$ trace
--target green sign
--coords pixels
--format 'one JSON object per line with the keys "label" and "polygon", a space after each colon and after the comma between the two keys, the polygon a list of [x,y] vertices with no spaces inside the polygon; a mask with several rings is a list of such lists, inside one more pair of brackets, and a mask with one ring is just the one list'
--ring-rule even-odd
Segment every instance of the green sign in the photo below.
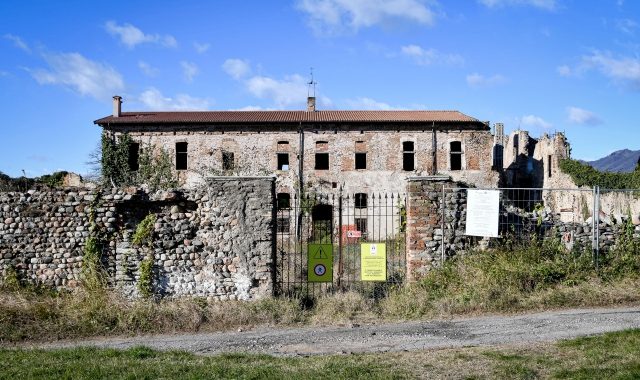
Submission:
{"label": "green sign", "polygon": [[374,243],[363,243],[361,246],[361,277],[362,281],[386,281],[386,270],[387,266],[386,259],[386,245],[383,243],[378,244]]}
{"label": "green sign", "polygon": [[333,272],[332,268],[333,260],[333,248],[332,244],[308,244],[308,282],[333,282]]}

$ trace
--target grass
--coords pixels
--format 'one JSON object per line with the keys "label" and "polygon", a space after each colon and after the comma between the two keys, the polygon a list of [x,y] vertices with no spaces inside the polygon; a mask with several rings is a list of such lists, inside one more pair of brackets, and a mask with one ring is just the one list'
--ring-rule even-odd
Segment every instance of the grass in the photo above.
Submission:
{"label": "grass", "polygon": [[48,350],[0,349],[0,379],[57,379],[62,378],[85,379],[148,379],[163,378],[198,379],[202,378],[239,379],[402,379],[407,378],[452,379],[634,379],[640,376],[640,330],[632,329],[593,337],[581,338],[553,343],[543,343],[421,351],[347,355],[301,358],[278,358],[265,355],[229,354],[207,357],[193,355],[182,351],[159,352],[142,346],[126,350],[102,349],[88,347]]}
{"label": "grass", "polygon": [[224,331],[259,326],[344,325],[351,323],[386,322],[495,313],[516,313],[578,307],[599,307],[640,304],[640,253],[636,243],[624,245],[625,249],[601,255],[599,267],[595,266],[590,252],[578,248],[568,252],[562,243],[554,239],[538,239],[534,238],[523,244],[507,242],[500,246],[472,253],[431,272],[422,280],[406,285],[385,285],[384,297],[373,299],[367,294],[350,292],[319,297],[310,305],[307,299],[279,298],[248,302],[237,301],[209,302],[201,298],[186,298],[160,301],[140,300],[130,301],[104,289],[80,290],[70,294],[57,294],[44,291],[40,288],[16,289],[15,281],[5,285],[0,294],[0,345],[99,336]]}

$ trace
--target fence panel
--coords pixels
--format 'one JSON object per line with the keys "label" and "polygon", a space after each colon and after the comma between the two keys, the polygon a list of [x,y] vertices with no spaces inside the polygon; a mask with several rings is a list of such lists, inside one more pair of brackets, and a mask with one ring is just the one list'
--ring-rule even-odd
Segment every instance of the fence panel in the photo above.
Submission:
{"label": "fence panel", "polygon": [[[343,194],[325,194],[305,194],[300,198],[283,194],[278,195],[276,232],[277,240],[276,275],[276,294],[312,299],[322,295],[339,291],[358,291],[377,298],[392,285],[404,282],[406,270],[405,230],[406,218],[406,197],[401,194],[378,194],[361,193]],[[361,275],[361,245],[365,243],[384,243],[386,248],[386,281],[364,281]],[[311,282],[308,275],[308,254],[309,244],[332,244],[333,261],[331,282]]]}

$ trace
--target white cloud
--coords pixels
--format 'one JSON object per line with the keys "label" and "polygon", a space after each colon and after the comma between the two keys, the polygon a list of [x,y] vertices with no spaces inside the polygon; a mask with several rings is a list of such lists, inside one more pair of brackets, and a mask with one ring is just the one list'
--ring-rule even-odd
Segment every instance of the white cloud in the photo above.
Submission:
{"label": "white cloud", "polygon": [[471,86],[475,88],[488,87],[501,84],[506,83],[507,79],[499,74],[489,78],[485,78],[481,75],[474,73],[466,77],[467,83]]}
{"label": "white cloud", "polygon": [[204,110],[208,109],[209,104],[208,100],[192,97],[186,94],[177,94],[174,99],[164,97],[158,89],[151,87],[140,95],[136,100],[152,110],[173,110],[177,111],[196,110]]}
{"label": "white cloud", "polygon": [[183,68],[184,72],[185,80],[188,82],[193,82],[193,77],[199,73],[200,72],[198,68],[195,63],[189,63],[185,61],[181,61],[180,63]]}
{"label": "white cloud", "polygon": [[159,73],[159,69],[151,67],[148,63],[143,61],[138,61],[138,66],[146,76],[154,77]]}
{"label": "white cloud", "polygon": [[600,117],[593,113],[589,111],[580,108],[574,107],[566,107],[566,111],[569,116],[565,122],[568,124],[593,125],[598,125],[603,123],[603,121]]}
{"label": "white cloud", "polygon": [[73,90],[84,96],[89,95],[98,100],[105,101],[115,94],[124,90],[125,87],[123,78],[121,74],[111,67],[88,59],[77,53],[45,54],[44,57],[50,67],[50,70],[40,69],[25,69],[41,84],[50,84],[59,85]]}
{"label": "white cloud", "polygon": [[6,76],[10,76],[10,74],[9,73],[4,71],[0,71],[0,76],[4,77]]}
{"label": "white cloud", "polygon": [[539,127],[547,129],[552,127],[553,125],[545,121],[541,118],[533,115],[527,115],[529,116],[524,116],[521,118],[521,122],[523,126],[534,127]]}
{"label": "white cloud", "polygon": [[458,55],[446,54],[441,53],[433,49],[425,50],[418,46],[414,45],[411,45],[400,48],[402,53],[412,58],[417,64],[427,66],[432,64],[449,66],[456,65],[464,65],[464,59]]}
{"label": "white cloud", "polygon": [[640,25],[634,21],[629,19],[623,19],[621,20],[616,20],[616,28],[627,34],[632,35],[634,34],[633,29],[638,27]]}
{"label": "white cloud", "polygon": [[495,7],[499,7],[511,5],[529,5],[540,8],[551,10],[556,10],[558,1],[554,0],[478,0],[478,2],[486,6],[491,8]]}
{"label": "white cloud", "polygon": [[[395,20],[407,20],[428,25],[434,25],[435,13],[426,5],[424,0],[298,0],[295,7],[308,14],[310,26],[317,32],[323,34],[332,34],[339,33],[345,29],[356,31],[360,28],[386,24]],[[433,1],[428,1],[429,4],[437,4]]]}
{"label": "white cloud", "polygon": [[28,46],[20,37],[11,35],[12,34],[6,34],[5,33],[4,38],[9,39],[13,41],[15,46],[19,48],[28,53],[31,53],[31,49]]}
{"label": "white cloud", "polygon": [[559,67],[558,66],[557,71],[563,76],[570,76],[571,74],[571,70],[568,66],[564,65]]}
{"label": "white cloud", "polygon": [[630,87],[636,91],[640,91],[640,60],[635,58],[625,57],[618,59],[612,58],[609,53],[603,54],[597,51],[592,56],[582,56],[582,64],[575,70],[579,73],[595,67],[606,76],[613,78],[618,84]]}
{"label": "white cloud", "polygon": [[104,26],[108,33],[115,37],[120,36],[120,41],[130,49],[132,49],[137,45],[143,43],[158,43],[168,47],[177,47],[177,42],[174,37],[167,35],[163,37],[156,33],[155,35],[149,34],[145,34],[138,28],[130,24],[126,23],[121,26],[114,21],[108,21]]}
{"label": "white cloud", "polygon": [[222,66],[223,70],[233,77],[233,78],[237,80],[242,77],[249,75],[251,71],[248,61],[243,61],[239,59],[227,59]]}
{"label": "white cloud", "polygon": [[378,102],[372,99],[364,97],[356,97],[355,101],[351,99],[346,100],[352,109],[359,110],[407,110],[408,108],[397,106],[395,107],[383,102]]}
{"label": "white cloud", "polygon": [[[256,75],[250,78],[241,79],[251,73],[248,63],[237,59],[228,59],[222,66],[225,71],[235,79],[243,83],[246,91],[257,98],[272,101],[280,109],[293,105],[305,104],[308,96],[309,87],[307,81],[301,76],[297,74],[285,76],[283,80],[279,80],[259,75]],[[316,104],[321,107],[329,108],[333,106],[333,102],[328,98],[321,94],[316,94]]]}
{"label": "white cloud", "polygon": [[196,42],[194,42],[194,46],[196,50],[200,53],[203,53],[210,49],[211,45],[207,43],[203,44],[200,44]]}
{"label": "white cloud", "polygon": [[245,107],[238,109],[230,109],[230,111],[262,111],[260,110],[268,111],[275,110],[277,109],[271,108],[267,108],[263,109],[262,107],[258,106],[245,106]]}

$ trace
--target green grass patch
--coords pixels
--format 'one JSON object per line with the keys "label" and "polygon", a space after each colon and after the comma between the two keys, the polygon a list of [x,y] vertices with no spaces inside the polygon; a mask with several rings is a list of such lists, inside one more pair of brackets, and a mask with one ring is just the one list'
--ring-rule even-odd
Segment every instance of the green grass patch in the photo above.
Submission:
{"label": "green grass patch", "polygon": [[407,378],[514,379],[640,379],[640,330],[632,329],[599,336],[562,341],[554,344],[542,343],[488,347],[474,347],[440,350],[328,356],[303,358],[278,358],[266,355],[235,353],[212,356],[197,356],[181,351],[157,351],[141,346],[126,350],[104,349],[85,347],[61,349],[0,350],[0,379],[157,379],[298,379],[403,379]]}
{"label": "green grass patch", "polygon": [[158,352],[141,346],[126,350],[102,349],[90,347],[50,350],[0,350],[0,379],[128,379],[291,379],[400,379],[408,377],[407,371],[401,368],[390,368],[369,355],[337,356],[306,358],[277,358],[267,355],[227,354],[210,357],[197,356],[181,351]]}

